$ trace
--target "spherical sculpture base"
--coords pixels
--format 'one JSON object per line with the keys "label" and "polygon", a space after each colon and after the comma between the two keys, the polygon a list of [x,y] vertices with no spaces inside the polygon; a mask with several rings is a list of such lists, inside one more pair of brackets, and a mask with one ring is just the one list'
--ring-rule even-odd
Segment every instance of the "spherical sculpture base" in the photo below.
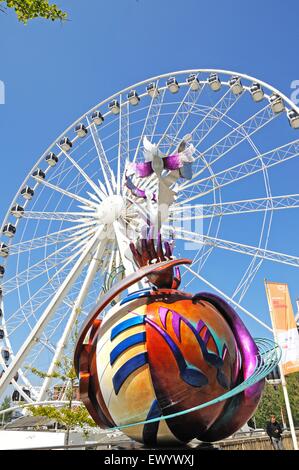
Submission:
{"label": "spherical sculpture base", "polygon": [[[80,390],[82,398],[94,419],[102,428],[129,426],[123,429],[128,436],[147,445],[170,445],[186,443],[194,438],[206,441],[213,441],[229,436],[243,425],[253,413],[258,403],[263,387],[263,381],[253,385],[240,394],[202,409],[179,415],[184,411],[223,395],[249,376],[256,366],[257,348],[246,328],[233,309],[222,299],[212,294],[202,293],[194,296],[174,289],[149,290],[133,293],[111,309],[104,319],[94,323],[88,342],[79,355],[78,366],[80,373]],[[168,419],[164,417],[173,414],[177,416]],[[134,425],[143,421],[149,422]],[[158,421],[152,422],[157,417]]]}

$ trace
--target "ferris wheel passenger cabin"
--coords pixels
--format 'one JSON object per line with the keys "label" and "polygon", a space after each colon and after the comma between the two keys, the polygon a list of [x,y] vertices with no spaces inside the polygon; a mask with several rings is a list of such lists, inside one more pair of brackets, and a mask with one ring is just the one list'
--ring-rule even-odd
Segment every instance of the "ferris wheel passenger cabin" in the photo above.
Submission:
{"label": "ferris wheel passenger cabin", "polygon": [[170,92],[174,94],[178,92],[180,87],[175,77],[171,77],[167,79],[166,85]]}
{"label": "ferris wheel passenger cabin", "polygon": [[7,245],[5,243],[1,242],[0,245],[0,256],[4,258],[6,258],[9,254],[9,249]]}
{"label": "ferris wheel passenger cabin", "polygon": [[27,200],[31,200],[34,194],[34,190],[28,186],[25,186],[21,191],[21,195]]}
{"label": "ferris wheel passenger cabin", "polygon": [[120,110],[120,106],[118,101],[117,100],[113,100],[109,103],[108,107],[112,114],[119,114]]}
{"label": "ferris wheel passenger cabin", "polygon": [[78,137],[83,138],[88,134],[88,131],[86,127],[83,123],[80,123],[75,126],[75,133],[76,133]]}
{"label": "ferris wheel passenger cabin", "polygon": [[7,363],[8,362],[10,357],[10,353],[8,349],[3,349],[2,352],[2,356],[4,360]]}
{"label": "ferris wheel passenger cabin", "polygon": [[201,87],[200,83],[196,74],[190,74],[187,78],[187,82],[190,87],[193,91],[198,91]]}
{"label": "ferris wheel passenger cabin", "polygon": [[52,167],[54,167],[58,162],[58,157],[52,152],[50,152],[50,153],[46,155],[45,159],[48,165]]}
{"label": "ferris wheel passenger cabin", "polygon": [[18,204],[12,207],[10,212],[13,216],[17,218],[21,218],[24,214],[24,208]]}
{"label": "ferris wheel passenger cabin", "polygon": [[294,110],[292,109],[288,111],[288,116],[289,122],[292,128],[297,129],[299,128],[299,114]]}
{"label": "ferris wheel passenger cabin", "polygon": [[104,121],[104,118],[100,111],[94,111],[91,116],[92,122],[97,126],[101,125]]}
{"label": "ferris wheel passenger cabin", "polygon": [[259,83],[255,82],[251,85],[250,89],[250,93],[254,101],[257,102],[261,101],[264,97],[264,91],[262,87]]}
{"label": "ferris wheel passenger cabin", "polygon": [[277,114],[283,111],[284,111],[285,107],[283,100],[278,94],[274,93],[270,96],[270,98],[269,99],[271,107],[274,113]]}
{"label": "ferris wheel passenger cabin", "polygon": [[71,149],[73,144],[72,143],[68,137],[65,137],[60,140],[59,145],[63,151],[67,152]]}
{"label": "ferris wheel passenger cabin", "polygon": [[242,93],[244,89],[241,81],[240,77],[236,76],[233,76],[229,81],[229,85],[233,94],[238,95]]}
{"label": "ferris wheel passenger cabin", "polygon": [[154,82],[151,82],[153,83],[149,83],[146,87],[146,90],[149,96],[153,98],[156,98],[159,94],[160,93],[158,88]]}
{"label": "ferris wheel passenger cabin", "polygon": [[139,104],[140,100],[140,98],[136,90],[132,90],[128,93],[127,98],[131,105],[135,106]]}
{"label": "ferris wheel passenger cabin", "polygon": [[3,229],[3,235],[7,236],[7,237],[11,238],[15,235],[16,231],[16,227],[12,224],[8,223],[10,224],[6,224]]}
{"label": "ferris wheel passenger cabin", "polygon": [[32,173],[32,177],[37,180],[40,181],[44,180],[46,176],[44,172],[40,169],[38,168]]}
{"label": "ferris wheel passenger cabin", "polygon": [[217,73],[211,73],[209,77],[208,78],[208,82],[210,87],[213,91],[217,91],[220,90],[221,86],[221,82],[219,78]]}

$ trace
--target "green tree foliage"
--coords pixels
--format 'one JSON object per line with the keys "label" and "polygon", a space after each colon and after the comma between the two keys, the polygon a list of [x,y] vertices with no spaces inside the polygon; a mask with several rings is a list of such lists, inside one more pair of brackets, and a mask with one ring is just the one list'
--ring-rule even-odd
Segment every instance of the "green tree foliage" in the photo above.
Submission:
{"label": "green tree foliage", "polygon": [[[26,24],[30,20],[36,18],[43,18],[54,21],[57,20],[64,20],[67,18],[67,14],[60,9],[56,4],[50,4],[48,0],[0,0],[0,9],[4,11],[5,6],[14,9],[20,22]],[[1,7],[1,4],[4,4],[4,7]]]}
{"label": "green tree foliage", "polygon": [[[5,410],[11,407],[10,401],[10,397],[8,396],[6,396],[0,406],[0,411]],[[12,414],[12,412],[8,412],[3,415],[1,415],[0,419],[0,423],[6,423],[10,418]]]}
{"label": "green tree foliage", "polygon": [[[278,385],[276,391],[273,385],[267,383],[260,403],[254,417],[256,422],[256,426],[260,428],[265,428],[267,422],[272,414],[276,415],[277,419],[282,422],[282,414],[287,425],[288,423],[286,409],[281,385]],[[299,426],[299,372],[288,375],[286,378],[288,393],[294,422],[295,426]]]}
{"label": "green tree foliage", "polygon": [[95,424],[85,407],[83,405],[68,407],[67,405],[59,408],[55,407],[51,405],[45,405],[41,406],[33,406],[29,407],[30,411],[33,416],[41,416],[46,417],[59,423],[65,426],[69,430],[77,426],[81,427],[82,429],[87,426],[91,427],[95,427]]}
{"label": "green tree foliage", "polygon": [[288,393],[289,394],[290,404],[292,411],[295,426],[299,426],[299,372],[291,374],[290,375],[286,377]]}
{"label": "green tree foliage", "polygon": [[96,425],[83,405],[73,405],[74,395],[78,385],[77,377],[72,362],[68,357],[64,357],[61,361],[56,363],[56,371],[49,375],[35,368],[31,368],[32,373],[41,378],[47,378],[47,377],[59,380],[59,384],[65,391],[65,400],[67,401],[66,405],[59,407],[52,405],[30,406],[29,409],[33,416],[43,416],[55,421],[66,427],[67,431],[66,440],[66,444],[68,446],[70,430],[75,427],[78,426],[84,429],[88,426],[91,427],[95,427]]}

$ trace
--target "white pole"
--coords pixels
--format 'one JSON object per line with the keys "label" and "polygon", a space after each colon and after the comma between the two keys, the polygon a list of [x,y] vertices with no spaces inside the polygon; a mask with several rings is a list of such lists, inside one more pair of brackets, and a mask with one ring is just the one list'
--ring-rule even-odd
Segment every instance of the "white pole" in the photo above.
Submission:
{"label": "white pole", "polygon": [[285,377],[283,372],[283,368],[281,362],[279,364],[281,378],[281,382],[284,396],[287,413],[291,432],[294,449],[294,450],[298,450],[298,445],[297,438],[294,425],[292,413],[289,400]]}
{"label": "white pole", "polygon": [[299,323],[299,300],[298,298],[296,299],[297,311],[295,316],[295,320],[297,326]]}
{"label": "white pole", "polygon": [[[279,367],[281,379],[281,383],[285,402],[287,414],[291,432],[292,439],[294,450],[298,450],[298,444],[294,425],[292,413],[290,405],[286,382],[284,374],[282,365],[282,361],[279,362]],[[270,316],[273,328],[273,335],[276,343],[278,344],[278,340],[274,322],[273,317],[272,305],[270,299],[270,295],[268,285],[266,280],[265,284],[268,302]]]}

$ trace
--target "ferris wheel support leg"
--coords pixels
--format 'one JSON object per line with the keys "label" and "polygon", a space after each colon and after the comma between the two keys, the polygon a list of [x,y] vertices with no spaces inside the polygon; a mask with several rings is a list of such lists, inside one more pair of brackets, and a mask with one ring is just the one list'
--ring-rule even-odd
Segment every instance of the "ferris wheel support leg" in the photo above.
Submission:
{"label": "ferris wheel support leg", "polygon": [[[25,401],[26,402],[31,403],[35,402],[25,393],[23,389],[17,382],[15,379],[12,379],[11,383],[14,389],[18,391],[20,395]],[[21,371],[18,371],[19,375],[22,379],[25,386],[30,387],[30,385],[24,376]],[[3,370],[7,369],[6,368],[6,365],[4,361],[0,359],[0,365],[1,365]]]}
{"label": "ferris wheel support leg", "polygon": [[102,226],[87,244],[85,249],[65,279],[60,288],[53,297],[52,300],[21,347],[0,381],[0,396],[9,384],[15,373],[21,366],[29,352],[39,339],[40,335],[58,307],[61,303],[64,297],[69,291],[73,284],[80,274],[89,257],[91,252],[97,244],[102,233]]}
{"label": "ferris wheel support leg", "polygon": [[[100,262],[106,247],[106,240],[101,240],[93,256],[84,281],[81,288],[63,333],[56,347],[55,353],[54,355],[47,373],[49,376],[53,374],[66,346],[74,324],[80,313],[81,309],[100,264]],[[41,401],[45,399],[49,391],[49,389],[52,379],[51,377],[47,377],[44,381],[39,394],[38,400]]]}

